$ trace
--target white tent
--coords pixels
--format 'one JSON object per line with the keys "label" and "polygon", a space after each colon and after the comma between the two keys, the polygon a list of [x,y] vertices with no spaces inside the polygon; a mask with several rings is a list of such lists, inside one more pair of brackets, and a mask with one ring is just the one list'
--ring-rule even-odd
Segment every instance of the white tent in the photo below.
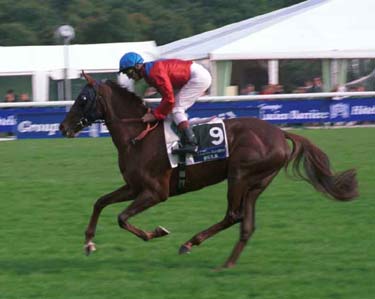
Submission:
{"label": "white tent", "polygon": [[143,56],[145,60],[153,60],[160,56],[154,41],[144,41],[146,42],[122,43],[111,43],[95,44],[59,46],[28,46],[6,47],[0,47],[0,76],[9,76],[32,75],[33,99],[39,101],[48,100],[48,82],[49,78],[56,80],[63,79],[65,70],[68,69],[68,77],[72,79],[80,76],[81,69],[89,73],[96,73],[117,72],[119,60],[124,53],[130,51],[134,51],[138,52]]}
{"label": "white tent", "polygon": [[267,27],[255,34],[251,34],[214,50],[210,54],[212,60],[238,59],[277,59],[300,58],[366,58],[375,56],[375,41],[372,37],[375,30],[375,23],[372,18],[375,10],[375,1],[371,0],[327,0],[325,1],[314,1],[321,3],[303,10],[296,14]]}
{"label": "white tent", "polygon": [[214,87],[217,91],[222,83],[227,83],[231,67],[230,61],[237,60],[265,59],[270,60],[270,78],[277,77],[277,59],[326,59],[327,65],[326,69],[330,69],[331,60],[351,58],[375,58],[375,41],[371,38],[375,28],[375,23],[372,19],[375,6],[375,0],[310,0],[292,6],[226,26],[187,38],[159,47],[162,57],[177,57],[185,59],[210,59],[212,66],[212,70],[216,76]]}

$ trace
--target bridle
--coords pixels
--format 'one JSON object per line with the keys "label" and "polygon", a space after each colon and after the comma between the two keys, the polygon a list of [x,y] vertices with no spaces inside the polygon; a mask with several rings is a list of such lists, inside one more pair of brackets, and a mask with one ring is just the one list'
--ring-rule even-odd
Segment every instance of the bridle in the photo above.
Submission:
{"label": "bridle", "polygon": [[[122,119],[116,118],[109,120],[104,120],[102,115],[97,114],[97,103],[99,103],[102,98],[100,95],[99,96],[93,87],[90,95],[90,98],[86,100],[87,102],[82,113],[82,117],[79,120],[76,125],[79,130],[81,130],[86,127],[94,123],[106,123],[106,124],[119,122],[124,123],[134,123],[139,122],[143,123],[142,118],[124,118]],[[146,135],[157,127],[160,121],[158,121],[151,126],[151,124],[147,122],[146,128],[139,134],[135,137],[130,139],[130,143],[134,145],[145,137]],[[148,108],[147,112],[151,112],[151,108]]]}
{"label": "bridle", "polygon": [[95,89],[94,88],[90,88],[88,89],[87,90],[87,96],[83,95],[81,99],[79,99],[83,102],[78,104],[82,107],[82,103],[84,103],[82,114],[82,116],[79,120],[76,125],[80,130],[94,123],[99,123],[104,121],[103,119],[102,121],[102,116],[97,113],[97,103],[99,102],[98,98],[99,98]]}

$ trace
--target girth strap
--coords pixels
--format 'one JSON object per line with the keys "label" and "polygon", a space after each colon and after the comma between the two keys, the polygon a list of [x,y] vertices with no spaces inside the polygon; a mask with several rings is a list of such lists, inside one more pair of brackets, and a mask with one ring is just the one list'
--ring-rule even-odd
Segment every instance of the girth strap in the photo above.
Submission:
{"label": "girth strap", "polygon": [[177,156],[179,157],[178,168],[178,192],[182,192],[184,190],[186,181],[186,154],[182,153],[181,153]]}

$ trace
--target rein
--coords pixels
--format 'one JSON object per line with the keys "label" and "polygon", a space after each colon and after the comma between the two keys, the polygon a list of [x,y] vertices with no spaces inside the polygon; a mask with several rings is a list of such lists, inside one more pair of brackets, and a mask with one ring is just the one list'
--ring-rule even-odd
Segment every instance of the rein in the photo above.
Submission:
{"label": "rein", "polygon": [[131,138],[131,143],[134,144],[135,144],[139,141],[143,139],[147,134],[153,130],[158,126],[159,122],[156,122],[152,127],[148,122],[147,125],[146,129],[142,131],[139,135],[132,139]]}
{"label": "rein", "polygon": [[[147,134],[153,130],[159,125],[159,121],[157,121],[152,127],[150,123],[147,123],[146,129],[145,129],[138,135],[130,140],[130,141],[133,145],[145,138]],[[107,122],[119,122],[126,123],[139,122],[143,122],[142,118],[128,118],[126,119],[117,119],[109,121]],[[147,112],[149,113],[151,111],[150,107]]]}

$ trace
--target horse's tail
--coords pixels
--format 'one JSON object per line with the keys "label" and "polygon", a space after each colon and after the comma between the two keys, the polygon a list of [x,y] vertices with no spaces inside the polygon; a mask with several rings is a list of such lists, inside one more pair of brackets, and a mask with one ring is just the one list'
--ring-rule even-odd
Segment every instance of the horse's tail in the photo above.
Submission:
{"label": "horse's tail", "polygon": [[[358,196],[358,184],[356,178],[356,170],[352,169],[337,173],[333,173],[330,166],[330,162],[328,156],[321,150],[307,139],[301,136],[284,131],[284,136],[293,143],[293,148],[287,163],[286,168],[288,167],[289,162],[293,162],[292,167],[293,171],[292,172],[295,177],[300,178],[308,182],[314,186],[316,190],[330,196],[336,200],[345,201],[353,200],[354,198]],[[303,162],[304,174],[301,170],[301,162]]]}

